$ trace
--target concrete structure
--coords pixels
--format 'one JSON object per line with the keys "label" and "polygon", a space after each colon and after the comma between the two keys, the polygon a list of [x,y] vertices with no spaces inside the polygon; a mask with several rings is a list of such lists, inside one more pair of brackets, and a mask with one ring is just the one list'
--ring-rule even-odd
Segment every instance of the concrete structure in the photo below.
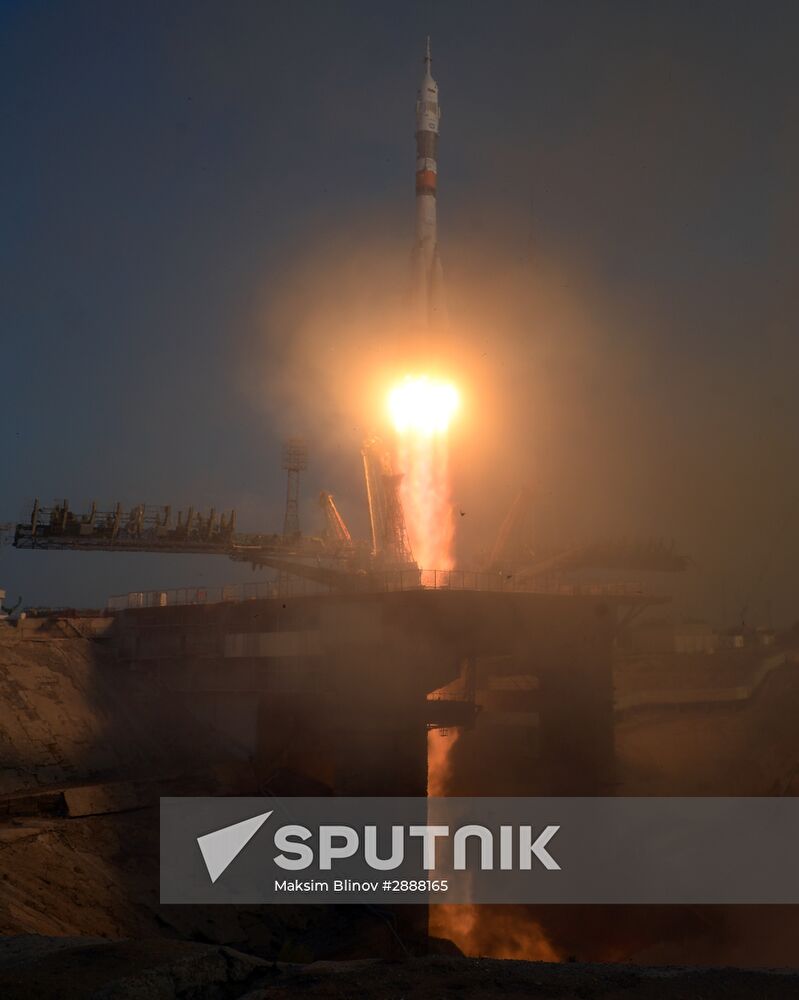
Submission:
{"label": "concrete structure", "polygon": [[686,622],[678,623],[659,620],[640,623],[629,631],[629,646],[632,651],[644,653],[674,653],[678,654],[713,653],[719,646],[718,635],[708,622]]}
{"label": "concrete structure", "polygon": [[[425,795],[427,784],[427,728],[469,722],[469,705],[427,697],[459,678],[466,665],[484,658],[508,657],[538,679],[532,696],[538,721],[538,761],[534,785],[541,794],[601,794],[613,783],[613,698],[611,658],[617,611],[608,597],[419,589],[389,593],[314,596],[122,611],[117,615],[119,655],[149,676],[165,697],[175,697],[218,729],[236,736],[264,774],[281,767],[342,794]],[[507,761],[497,760],[497,782]]]}
{"label": "concrete structure", "polygon": [[[278,654],[298,660],[321,653],[321,668],[340,668],[306,640],[270,636],[303,631],[299,616],[284,630],[272,628],[275,613],[301,615],[291,602],[246,601],[185,609],[186,656],[175,656],[176,608],[166,607],[102,618],[52,617],[28,619],[29,629],[0,624],[0,740],[5,765],[0,776],[0,921],[3,934],[99,935],[114,938],[179,938],[222,942],[283,960],[309,962],[315,958],[402,956],[424,942],[418,931],[361,907],[179,907],[158,905],[158,796],[163,795],[258,795],[274,788],[274,764],[259,787],[253,766],[231,758],[231,746],[179,708],[186,693],[176,682],[182,666],[193,664],[202,677],[214,662],[189,635],[216,635],[217,652],[243,653],[256,643],[255,674],[269,671]],[[474,730],[461,733],[451,752],[473,745],[474,777],[492,795],[505,791],[510,778],[519,792],[541,788],[549,762],[568,761],[567,781],[590,792],[595,773],[583,764],[605,726],[595,698],[607,690],[602,661],[614,608],[595,598],[417,591],[364,597],[366,614],[388,625],[420,628],[415,648],[407,634],[404,649],[413,687],[424,688],[421,664],[435,618],[435,640],[451,661],[470,649],[478,653],[478,681],[488,675],[494,695],[506,699],[503,711],[536,713],[536,726],[494,726],[491,707],[480,713]],[[799,790],[797,711],[799,707],[796,637],[778,656],[665,657],[659,675],[641,680],[637,667],[615,682],[630,711],[615,726],[618,793],[634,795],[795,795]],[[747,908],[747,923],[740,923],[740,908],[705,908],[677,913],[618,907],[579,909],[552,906],[511,924],[499,914],[502,947],[534,922],[559,953],[598,960],[671,944],[666,956],[685,956],[693,938],[704,959],[725,962],[724,951],[707,953],[708,939],[727,944],[730,926],[738,927],[738,946],[754,965],[787,964],[795,951],[796,926],[764,908]],[[389,668],[378,656],[359,667],[368,684],[379,683]],[[390,691],[369,701],[399,734],[402,719],[392,720]],[[300,612],[310,616],[329,606],[331,614],[361,600],[353,597],[339,605],[325,597]],[[390,789],[404,762],[384,758],[383,789]],[[216,660],[221,673],[237,674],[246,657],[233,655]],[[166,634],[160,659],[125,659],[119,654],[157,653],[159,628]],[[82,638],[110,622],[119,628],[118,637]],[[447,702],[425,703],[426,719],[440,718]],[[566,635],[572,647],[562,656],[547,652]],[[356,762],[355,777],[362,788],[369,769]],[[530,670],[526,689],[516,685],[524,664]],[[540,683],[545,674],[560,676],[560,684]],[[373,747],[391,751],[381,737]],[[514,747],[527,756],[509,756]]]}

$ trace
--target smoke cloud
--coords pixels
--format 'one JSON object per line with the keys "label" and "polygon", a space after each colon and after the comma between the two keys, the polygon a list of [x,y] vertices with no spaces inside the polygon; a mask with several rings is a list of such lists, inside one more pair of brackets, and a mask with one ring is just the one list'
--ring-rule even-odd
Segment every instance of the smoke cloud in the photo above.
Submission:
{"label": "smoke cloud", "polygon": [[[649,589],[675,596],[674,614],[706,616],[722,624],[744,616],[761,622],[768,613],[787,623],[797,617],[789,580],[789,560],[797,551],[796,482],[790,457],[798,404],[785,390],[785,376],[772,364],[772,377],[751,378],[753,357],[720,355],[697,342],[709,317],[696,317],[695,336],[670,328],[684,318],[655,312],[646,294],[620,296],[597,267],[554,248],[513,244],[513,232],[498,223],[493,231],[455,235],[446,241],[445,273],[451,316],[450,330],[430,348],[438,366],[459,385],[464,402],[452,434],[453,500],[459,512],[457,550],[465,565],[489,549],[515,490],[527,483],[537,495],[534,517],[538,542],[550,546],[601,538],[671,538],[695,563],[689,574],[646,581]],[[310,233],[295,259],[287,261],[279,289],[265,290],[256,325],[257,337],[242,360],[242,382],[257,408],[285,433],[305,433],[311,440],[317,477],[342,498],[346,515],[366,532],[357,448],[368,433],[390,434],[384,401],[389,385],[406,371],[409,339],[407,304],[408,244],[385,236],[394,222],[381,218],[358,231],[333,226],[334,235]],[[734,306],[724,302],[712,324],[721,325]]]}

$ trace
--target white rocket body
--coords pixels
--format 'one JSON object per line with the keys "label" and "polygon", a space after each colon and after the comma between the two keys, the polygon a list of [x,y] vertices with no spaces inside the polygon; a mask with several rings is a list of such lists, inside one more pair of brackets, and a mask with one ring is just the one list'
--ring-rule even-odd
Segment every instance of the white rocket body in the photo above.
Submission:
{"label": "white rocket body", "polygon": [[443,286],[443,272],[439,255],[437,235],[437,152],[440,116],[437,85],[431,74],[430,42],[428,37],[423,76],[416,105],[416,219],[415,240],[412,258],[412,314],[415,325],[422,330],[433,330],[442,326],[446,320]]}

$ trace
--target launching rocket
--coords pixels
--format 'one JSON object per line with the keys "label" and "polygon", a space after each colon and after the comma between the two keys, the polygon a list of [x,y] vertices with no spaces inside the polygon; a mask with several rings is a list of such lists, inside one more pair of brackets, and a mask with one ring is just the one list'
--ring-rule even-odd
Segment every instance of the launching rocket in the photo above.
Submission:
{"label": "launching rocket", "polygon": [[446,320],[443,286],[443,273],[439,255],[437,235],[437,151],[440,115],[437,84],[432,76],[430,42],[428,36],[425,55],[423,75],[416,105],[416,221],[415,240],[412,257],[412,280],[411,299],[412,321],[420,331],[433,331],[441,327]]}

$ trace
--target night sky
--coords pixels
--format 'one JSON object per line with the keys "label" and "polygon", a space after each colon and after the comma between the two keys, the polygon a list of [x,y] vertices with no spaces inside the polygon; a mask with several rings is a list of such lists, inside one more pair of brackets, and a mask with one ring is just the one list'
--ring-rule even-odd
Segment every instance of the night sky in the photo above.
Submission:
{"label": "night sky", "polygon": [[[248,372],[272,365],[263,392],[272,392],[291,349],[291,304],[272,310],[307,259],[324,259],[326,246],[344,246],[360,260],[377,224],[386,241],[410,249],[413,229],[414,104],[425,34],[433,37],[434,72],[441,88],[440,235],[453,315],[467,317],[476,276],[506,275],[516,303],[507,346],[559,400],[549,416],[562,431],[539,450],[568,456],[537,472],[574,512],[575,530],[674,536],[697,564],[678,611],[732,620],[745,603],[752,618],[799,619],[794,579],[799,547],[796,230],[799,223],[799,4],[614,2],[0,3],[0,382],[4,471],[0,479],[0,522],[21,519],[34,499],[68,498],[75,509],[91,501],[237,507],[244,529],[280,529],[284,488],[279,446],[295,415],[254,403]],[[221,559],[22,552],[1,550],[0,585],[29,605],[102,605],[109,594],[142,588],[250,579],[249,571]],[[356,426],[351,451],[318,445],[307,494],[324,483],[352,504],[359,500]],[[580,332],[548,345],[541,367],[541,317],[553,283],[581,302]],[[479,475],[464,475],[457,501],[492,522],[527,471],[509,470],[503,454],[494,497],[477,496]],[[507,414],[518,449],[525,450],[524,405]],[[518,321],[528,289],[538,289],[528,320]],[[518,376],[508,397],[526,395]]]}

